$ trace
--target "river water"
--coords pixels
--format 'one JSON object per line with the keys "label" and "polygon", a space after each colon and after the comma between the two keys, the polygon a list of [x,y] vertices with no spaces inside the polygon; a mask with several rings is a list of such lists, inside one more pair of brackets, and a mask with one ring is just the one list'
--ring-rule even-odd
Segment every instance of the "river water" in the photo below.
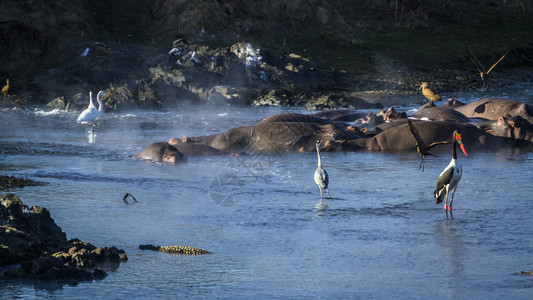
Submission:
{"label": "river water", "polygon": [[[233,127],[253,124],[272,114],[289,111],[304,112],[293,108],[190,107],[174,111],[113,113],[105,114],[94,136],[83,132],[75,122],[77,112],[4,109],[0,111],[0,174],[42,180],[46,185],[13,190],[26,205],[45,206],[69,238],[78,238],[98,246],[115,246],[126,251],[129,260],[107,274],[105,279],[72,286],[41,282],[2,281],[0,285],[1,297],[10,298],[257,298],[439,298],[480,299],[495,298],[532,299],[533,277],[515,273],[533,270],[533,200],[533,153],[504,150],[493,152],[469,152],[469,157],[459,156],[464,175],[455,195],[453,220],[447,220],[441,205],[436,205],[432,194],[439,174],[450,160],[450,150],[443,146],[439,157],[427,157],[424,173],[419,170],[419,158],[416,152],[386,153],[322,153],[323,165],[329,174],[331,198],[328,209],[318,210],[319,192],[313,180],[316,163],[316,153],[275,155],[189,157],[188,163],[168,165],[137,160],[131,157],[150,143],[167,140],[172,136],[190,136],[217,133]],[[211,251],[210,255],[190,256],[169,254],[137,249],[140,244],[196,246]],[[494,95],[533,103],[532,89],[522,88]],[[139,203],[127,205],[121,200],[126,193],[133,194]],[[460,95],[460,100],[467,102],[484,95]],[[403,109],[411,111],[421,103],[403,103]]]}

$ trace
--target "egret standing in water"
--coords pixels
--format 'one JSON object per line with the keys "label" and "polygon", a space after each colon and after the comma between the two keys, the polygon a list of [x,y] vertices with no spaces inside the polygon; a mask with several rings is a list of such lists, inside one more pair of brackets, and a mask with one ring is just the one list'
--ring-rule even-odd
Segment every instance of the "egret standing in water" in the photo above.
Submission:
{"label": "egret standing in water", "polygon": [[100,98],[101,94],[105,93],[102,91],[100,91],[97,96],[97,100],[99,104],[99,108],[97,110],[93,102],[92,96],[92,92],[93,91],[89,92],[90,99],[89,100],[90,102],[88,108],[83,111],[80,114],[77,119],[77,123],[79,123],[83,124],[83,126],[82,130],[88,125],[93,126],[92,130],[94,135],[94,128],[95,124],[100,117],[101,117],[103,108],[103,104]]}
{"label": "egret standing in water", "polygon": [[[99,91],[99,93],[97,95],[97,101],[99,105],[97,112],[96,120],[98,121],[102,115],[103,111],[103,104],[101,99],[101,95],[105,94],[104,93],[104,91]],[[98,124],[99,126],[99,123]]]}
{"label": "egret standing in water", "polygon": [[329,195],[328,183],[329,185],[329,177],[327,172],[323,167],[322,169],[321,160],[319,149],[321,143],[322,142],[318,141],[316,143],[316,147],[318,159],[318,165],[316,170],[314,174],[314,180],[315,182],[318,186],[320,193],[320,197],[321,195],[319,206],[322,207],[323,194],[322,189],[326,188],[328,201],[329,201],[330,196]]}
{"label": "egret standing in water", "polygon": [[[446,200],[444,206],[446,213],[447,219],[449,210],[453,220],[452,205],[456,188],[458,183],[462,176],[462,168],[461,164],[457,162],[456,145],[458,143],[466,157],[468,156],[461,139],[461,133],[457,130],[453,132],[452,149],[452,158],[449,164],[442,172],[439,176],[436,188],[434,192],[435,199],[437,204],[441,203],[446,195]],[[451,200],[448,206],[448,196],[450,191],[452,191]]]}

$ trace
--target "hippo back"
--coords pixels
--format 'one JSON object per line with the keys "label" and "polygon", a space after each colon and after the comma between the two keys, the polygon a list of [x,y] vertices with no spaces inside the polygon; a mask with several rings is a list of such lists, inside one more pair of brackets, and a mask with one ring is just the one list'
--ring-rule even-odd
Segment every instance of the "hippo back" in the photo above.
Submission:
{"label": "hippo back", "polygon": [[502,116],[508,115],[513,116],[517,115],[526,118],[533,117],[533,108],[531,105],[509,99],[491,98],[485,98],[454,108],[455,109],[470,118],[482,118],[491,120],[495,120]]}

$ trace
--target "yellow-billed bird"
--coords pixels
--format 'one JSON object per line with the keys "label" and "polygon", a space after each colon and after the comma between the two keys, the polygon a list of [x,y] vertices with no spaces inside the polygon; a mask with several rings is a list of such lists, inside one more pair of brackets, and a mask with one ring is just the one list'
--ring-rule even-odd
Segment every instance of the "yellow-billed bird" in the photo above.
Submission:
{"label": "yellow-billed bird", "polygon": [[472,61],[476,66],[478,69],[481,79],[484,80],[488,76],[491,71],[509,52],[508,50],[498,61],[497,61],[486,71],[482,64],[480,62],[469,47],[465,45],[465,48]]}
{"label": "yellow-billed bird", "polygon": [[410,132],[414,138],[416,142],[416,148],[421,158],[421,162],[419,166],[419,170],[421,167],[423,172],[424,170],[424,162],[425,156],[431,155],[432,156],[436,156],[438,155],[431,154],[429,151],[431,148],[437,145],[444,144],[448,144],[452,142],[448,141],[440,141],[434,142],[428,145],[425,143],[418,132],[418,131],[410,119],[408,119],[408,124]]}
{"label": "yellow-billed bird", "polygon": [[5,97],[8,92],[10,86],[9,85],[9,79],[6,80],[6,85],[2,87],[1,92],[4,96],[4,99]]}
{"label": "yellow-billed bird", "polygon": [[429,87],[428,83],[426,82],[422,82],[420,88],[421,90],[422,88],[422,93],[425,97],[431,101],[440,101],[442,100],[440,96],[434,93]]}
{"label": "yellow-billed bird", "polygon": [[[439,175],[436,188],[434,192],[434,196],[436,200],[436,204],[438,204],[445,200],[444,209],[445,209],[447,218],[448,218],[448,210],[450,213],[453,220],[452,206],[454,195],[457,185],[460,180],[462,176],[462,168],[461,164],[457,162],[456,144],[459,144],[461,149],[466,156],[468,156],[463,143],[462,142],[462,137],[460,132],[457,130],[453,132],[452,149],[452,158],[450,162],[446,168]],[[448,206],[448,199],[450,190],[452,193],[450,202]]]}

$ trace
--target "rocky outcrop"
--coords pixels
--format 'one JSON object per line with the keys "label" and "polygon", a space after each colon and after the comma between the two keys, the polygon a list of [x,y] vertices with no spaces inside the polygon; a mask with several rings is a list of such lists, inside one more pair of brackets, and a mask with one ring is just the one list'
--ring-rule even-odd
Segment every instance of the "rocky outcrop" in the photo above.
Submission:
{"label": "rocky outcrop", "polygon": [[45,185],[45,183],[32,180],[31,179],[19,178],[11,176],[0,175],[0,190],[5,190],[11,188],[16,187],[20,188],[26,186],[34,186]]}
{"label": "rocky outcrop", "polygon": [[[79,94],[80,86],[99,86],[107,92],[102,98],[105,110],[110,111],[133,109],[153,109],[172,108],[184,103],[190,104],[303,106],[309,109],[323,109],[342,108],[357,109],[378,107],[351,95],[347,91],[353,83],[353,78],[343,72],[325,70],[321,64],[313,59],[293,54],[275,55],[266,49],[250,43],[237,43],[227,47],[215,48],[180,39],[175,41],[167,48],[155,48],[149,51],[135,46],[92,44],[77,48],[80,53],[84,48],[87,52],[85,56],[79,56],[55,70],[38,76],[35,83],[41,91],[39,97],[57,98],[47,105],[56,108],[74,108],[86,105],[87,97]],[[54,86],[62,86],[61,92],[49,88]]]}
{"label": "rocky outcrop", "polygon": [[19,264],[19,267],[9,268],[4,273],[0,274],[0,278],[34,278],[46,280],[58,280],[70,283],[104,278],[108,274],[101,268],[118,267],[119,263],[128,260],[125,252],[114,247],[96,247],[89,243],[83,242],[77,239],[67,240],[66,235],[55,222],[46,208],[37,206],[29,207],[23,204],[21,200],[14,194],[6,194],[0,200],[0,265],[5,266]]}
{"label": "rocky outcrop", "polygon": [[166,246],[157,246],[146,244],[148,245],[141,245],[140,244],[139,249],[144,250],[150,250],[168,253],[179,254],[197,255],[202,254],[210,254],[211,252],[198,248],[189,246],[178,245]]}

